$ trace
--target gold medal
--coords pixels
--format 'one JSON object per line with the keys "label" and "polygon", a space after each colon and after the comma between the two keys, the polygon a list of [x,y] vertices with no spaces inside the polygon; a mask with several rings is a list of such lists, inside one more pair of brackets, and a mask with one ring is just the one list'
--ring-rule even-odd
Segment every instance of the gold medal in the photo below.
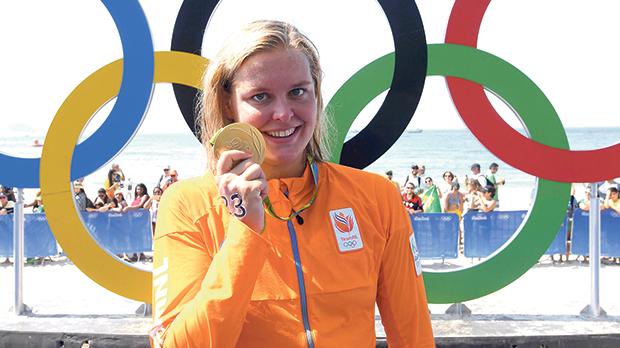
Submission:
{"label": "gold medal", "polygon": [[210,142],[214,149],[215,154],[219,157],[220,153],[226,150],[237,150],[252,153],[252,159],[255,163],[260,164],[263,162],[264,158],[266,145],[263,137],[259,130],[253,126],[247,123],[240,123],[236,122],[226,126],[218,131],[212,138]]}

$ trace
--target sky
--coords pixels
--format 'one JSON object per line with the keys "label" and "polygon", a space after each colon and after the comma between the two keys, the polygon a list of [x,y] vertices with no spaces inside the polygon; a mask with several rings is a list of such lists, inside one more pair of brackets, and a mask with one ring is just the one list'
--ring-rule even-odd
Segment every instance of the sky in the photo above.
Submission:
{"label": "sky", "polygon": [[[609,0],[578,1],[574,0],[496,0],[491,2],[484,18],[479,39],[479,48],[498,56],[520,69],[538,85],[554,105],[565,127],[620,126],[617,107],[618,89],[615,84],[620,78],[620,53],[617,42],[620,26],[617,15],[620,11],[620,2]],[[62,101],[84,78],[102,66],[122,57],[121,43],[112,19],[101,2],[96,0],[21,0],[0,2],[0,25],[3,53],[0,57],[0,108],[1,128],[4,134],[22,134],[43,137]],[[394,50],[388,22],[375,0],[330,0],[299,1],[267,0],[261,1],[223,0],[211,18],[203,44],[203,56],[211,57],[228,34],[243,23],[260,18],[280,19],[294,23],[314,41],[320,51],[324,72],[324,98],[326,102],[348,78],[367,63]],[[421,101],[409,127],[426,129],[465,128],[453,106],[442,77],[427,78]],[[157,84],[149,110],[139,132],[146,133],[189,132],[178,109],[170,84]],[[141,0],[141,4],[149,22],[155,49],[159,51],[169,50],[174,24],[182,0]],[[417,0],[424,24],[428,43],[442,43],[450,12],[454,1],[450,0]],[[358,117],[353,128],[363,128],[382,103],[383,94],[370,103]],[[493,104],[506,121],[517,128],[519,122],[508,107],[492,95]],[[82,136],[90,135],[105,118],[113,103],[109,103],[94,116]]]}

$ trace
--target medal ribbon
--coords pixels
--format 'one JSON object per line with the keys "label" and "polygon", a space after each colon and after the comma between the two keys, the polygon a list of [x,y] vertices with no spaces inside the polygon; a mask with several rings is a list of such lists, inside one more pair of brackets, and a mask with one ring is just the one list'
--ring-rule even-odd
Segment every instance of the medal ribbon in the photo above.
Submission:
{"label": "medal ribbon", "polygon": [[308,156],[308,162],[310,166],[311,171],[315,187],[312,196],[307,204],[297,211],[293,211],[288,217],[282,217],[278,215],[274,212],[272,204],[267,196],[264,200],[265,211],[274,218],[284,221],[290,220],[311,206],[315,200],[317,196],[318,190],[318,166],[311,156]]}

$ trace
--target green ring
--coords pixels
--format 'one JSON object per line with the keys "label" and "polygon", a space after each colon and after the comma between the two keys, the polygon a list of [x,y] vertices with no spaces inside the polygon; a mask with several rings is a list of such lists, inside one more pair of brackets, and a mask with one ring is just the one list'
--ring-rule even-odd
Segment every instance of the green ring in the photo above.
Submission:
{"label": "green ring", "polygon": [[[566,206],[570,192],[570,184],[538,179],[536,195],[532,208],[521,227],[510,242],[482,263],[468,268],[445,272],[424,271],[428,303],[453,303],[476,299],[498,290],[517,279],[539,260],[555,237],[566,214]],[[527,129],[533,140],[556,148],[569,149],[568,141],[563,127],[552,105],[542,92],[527,76],[505,61],[484,51],[466,46],[446,44],[428,44],[428,61],[427,76],[453,76],[479,83],[497,95],[513,108]],[[391,81],[384,76],[393,76],[394,53],[390,53],[365,66],[347,81],[337,92],[328,104],[327,109],[334,118],[335,130],[333,144],[342,144],[349,128],[361,110],[376,96],[388,89]],[[339,157],[340,149],[336,149],[332,154],[331,159]],[[372,81],[372,84],[359,84],[363,81]]]}

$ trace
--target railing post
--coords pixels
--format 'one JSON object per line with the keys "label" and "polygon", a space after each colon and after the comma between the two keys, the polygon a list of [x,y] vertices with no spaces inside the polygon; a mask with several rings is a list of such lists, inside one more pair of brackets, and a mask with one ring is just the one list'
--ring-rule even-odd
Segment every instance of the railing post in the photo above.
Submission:
{"label": "railing post", "polygon": [[600,204],[598,196],[598,183],[593,183],[591,186],[590,199],[589,222],[589,260],[591,280],[590,297],[590,303],[581,311],[581,315],[592,317],[606,316],[606,312],[600,307],[600,262],[601,240],[600,211]]}
{"label": "railing post", "polygon": [[13,216],[13,246],[14,268],[14,303],[13,310],[16,315],[22,315],[28,313],[29,309],[23,302],[23,291],[24,249],[24,193],[22,188],[17,189],[16,201]]}

